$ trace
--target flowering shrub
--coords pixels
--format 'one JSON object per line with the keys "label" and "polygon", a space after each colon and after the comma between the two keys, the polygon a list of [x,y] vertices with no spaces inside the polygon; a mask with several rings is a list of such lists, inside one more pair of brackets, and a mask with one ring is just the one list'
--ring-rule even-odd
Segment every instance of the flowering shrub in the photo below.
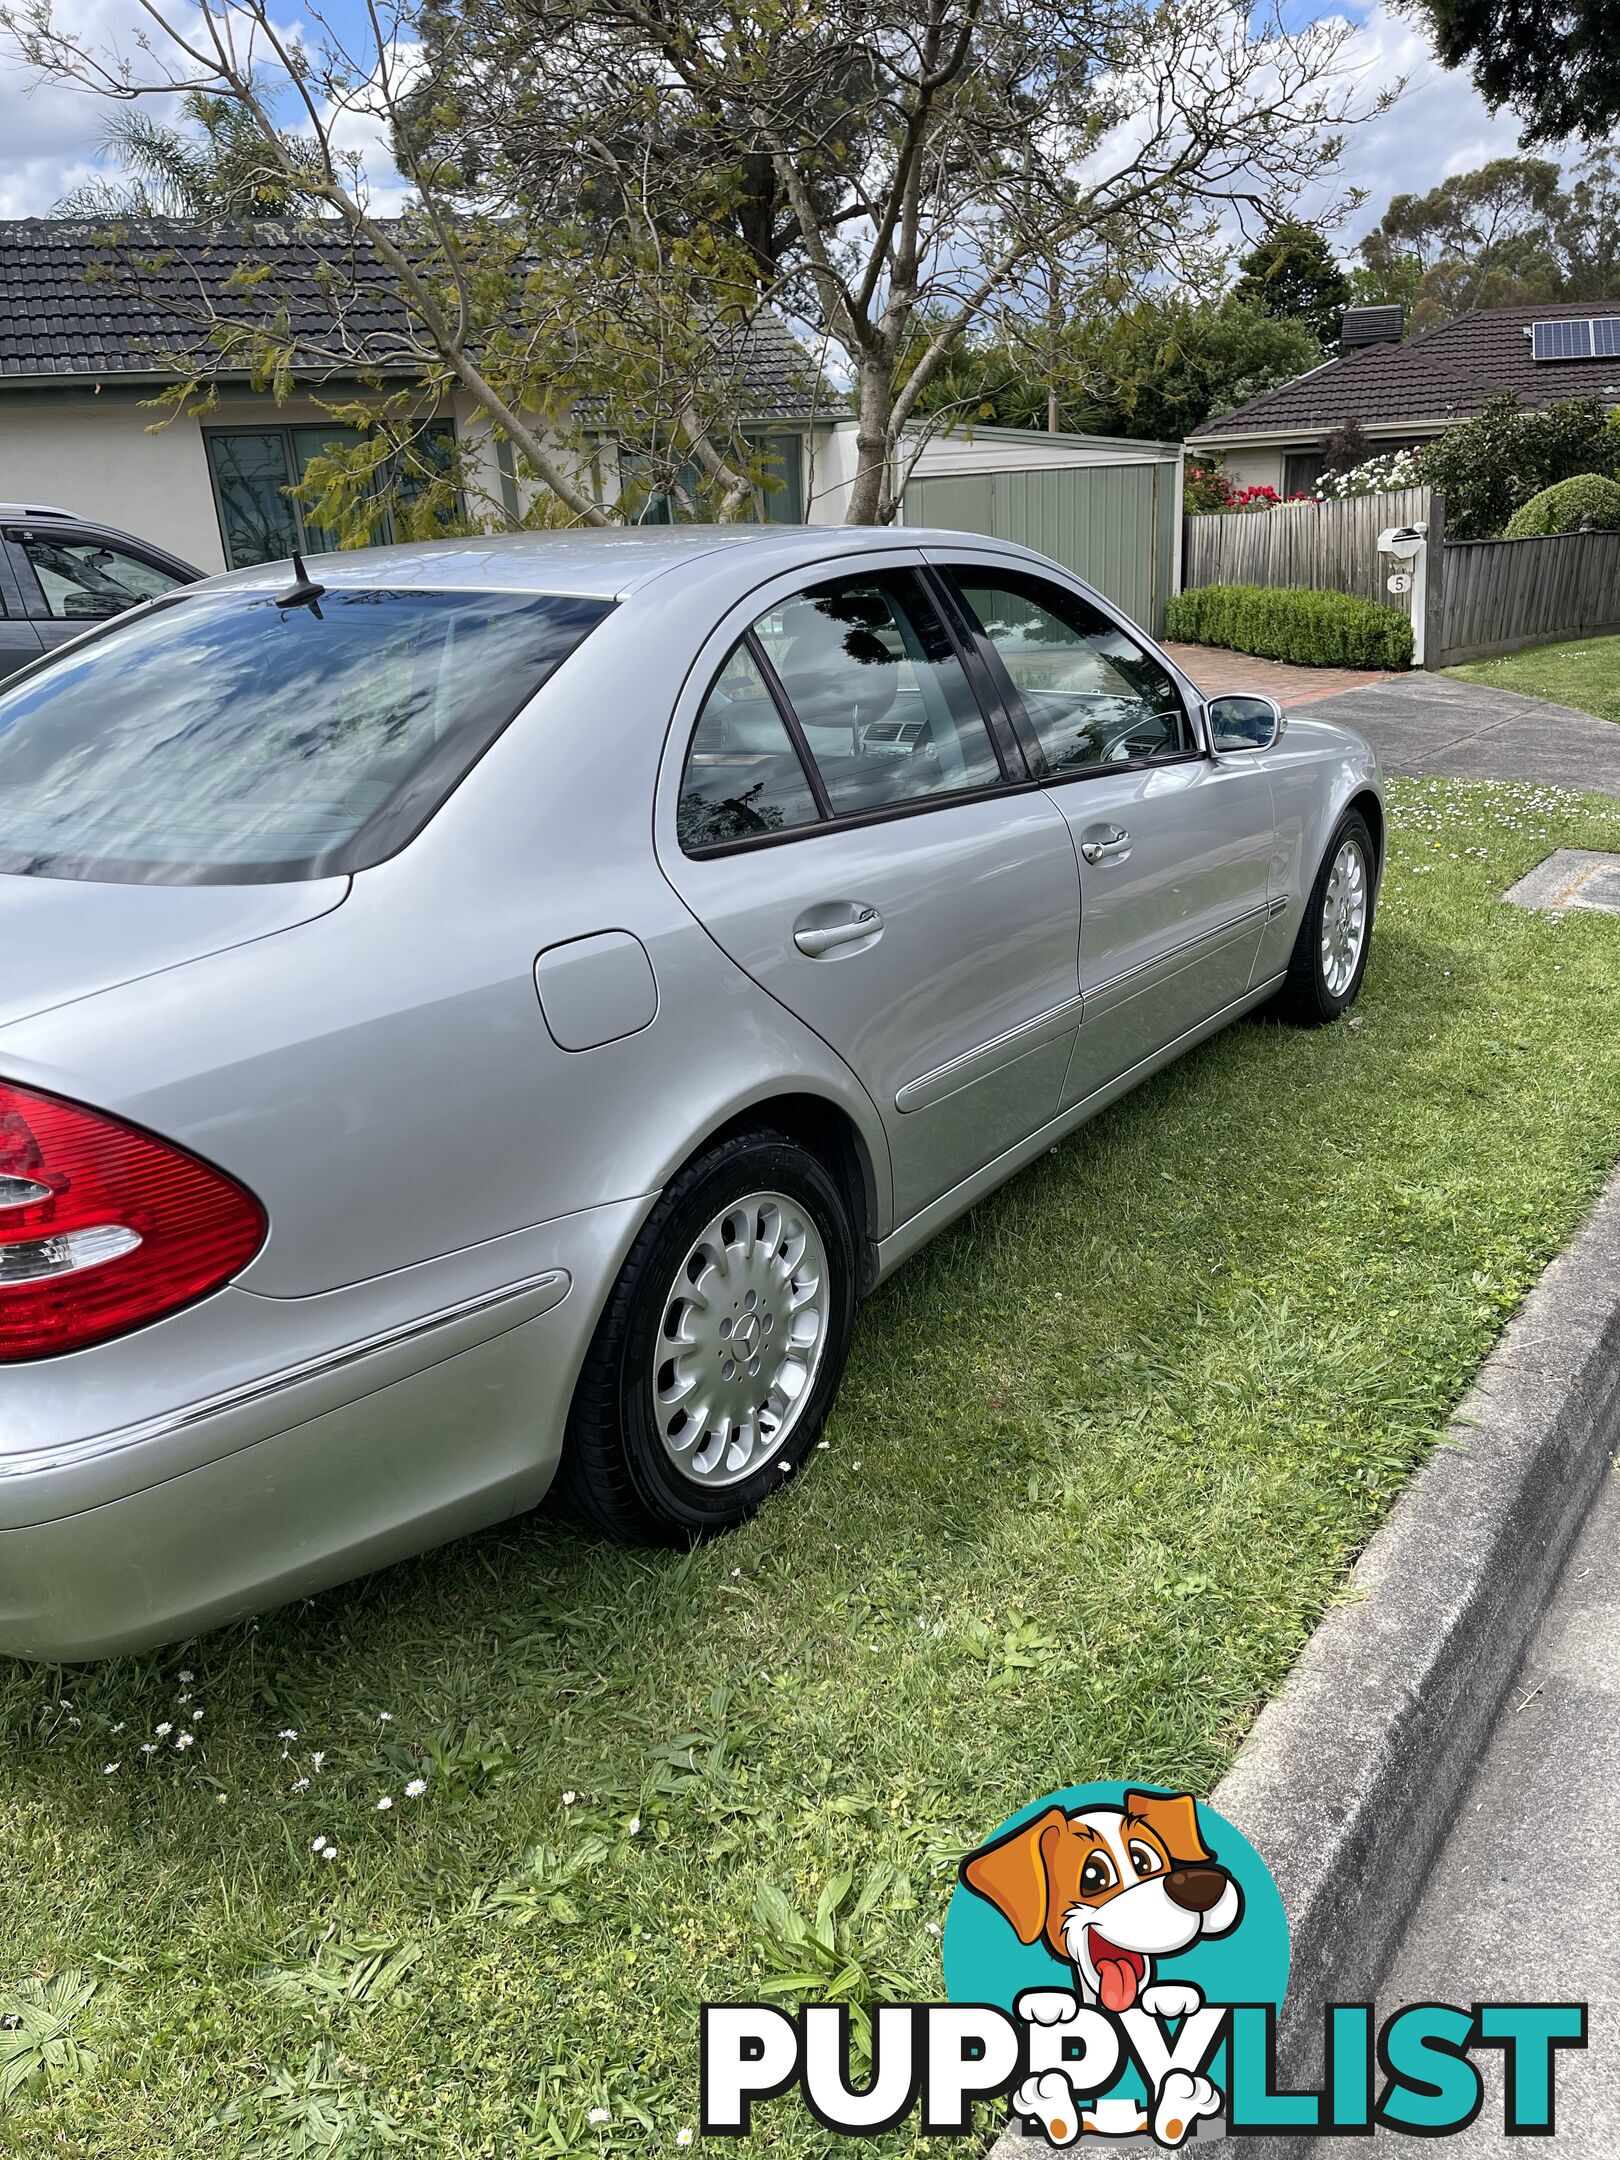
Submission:
{"label": "flowering shrub", "polygon": [[1213,467],[1191,465],[1186,468],[1184,484],[1184,509],[1188,515],[1201,515],[1227,511],[1259,511],[1291,504],[1313,503],[1316,498],[1301,490],[1283,498],[1271,485],[1257,484],[1237,490],[1224,473]]}
{"label": "flowering shrub", "polygon": [[1233,493],[1230,483],[1218,468],[1210,465],[1188,464],[1184,471],[1184,511],[1190,515],[1208,514],[1230,507]]}
{"label": "flowering shrub", "polygon": [[1422,485],[1418,456],[1414,452],[1403,450],[1385,454],[1367,461],[1348,471],[1325,474],[1317,484],[1316,499],[1323,501],[1344,500]]}

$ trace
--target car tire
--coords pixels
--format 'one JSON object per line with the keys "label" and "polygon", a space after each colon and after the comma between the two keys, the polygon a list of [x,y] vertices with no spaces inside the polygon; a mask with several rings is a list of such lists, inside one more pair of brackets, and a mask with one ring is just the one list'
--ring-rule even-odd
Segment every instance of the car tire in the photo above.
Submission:
{"label": "car tire", "polygon": [[[1278,1017],[1297,1025],[1319,1027],[1333,1023],[1353,1004],[1361,989],[1370,950],[1378,856],[1367,821],[1359,811],[1351,810],[1340,820],[1324,853],[1289,962],[1285,983],[1273,1004]],[[1360,919],[1354,952],[1347,949],[1343,911],[1349,901],[1352,915],[1359,880]]]}
{"label": "car tire", "polygon": [[[628,1542],[683,1547],[749,1518],[814,1446],[847,1362],[855,1301],[856,1247],[849,1202],[822,1160],[777,1130],[759,1127],[733,1133],[687,1164],[663,1192],[631,1248],[597,1327],[574,1395],[554,1496],[573,1518]],[[750,1359],[726,1357],[744,1339]]]}

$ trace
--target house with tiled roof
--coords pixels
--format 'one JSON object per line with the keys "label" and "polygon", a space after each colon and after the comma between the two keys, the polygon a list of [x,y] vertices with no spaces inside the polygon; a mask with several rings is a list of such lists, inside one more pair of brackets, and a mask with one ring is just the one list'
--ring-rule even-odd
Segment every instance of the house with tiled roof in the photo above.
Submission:
{"label": "house with tiled roof", "polygon": [[[363,251],[351,271],[343,259],[355,245],[341,227],[209,226],[159,220],[121,228],[118,249],[108,250],[106,221],[0,221],[0,504],[58,508],[144,538],[205,571],[319,551],[333,542],[292,492],[324,444],[354,439],[322,407],[367,395],[394,374],[416,375],[404,307]],[[995,533],[1045,548],[1147,622],[1157,622],[1175,582],[1181,529],[1180,445],[1000,428],[945,429],[925,420],[910,431],[905,520]],[[858,463],[855,419],[786,326],[767,312],[730,348],[717,332],[716,348],[733,373],[738,424],[774,475],[753,508],[768,522],[838,524],[845,514]],[[521,510],[510,455],[468,395],[445,398],[430,424],[458,439],[471,510]],[[272,308],[285,309],[298,361],[281,397],[254,386],[245,351],[238,366],[224,365],[210,326],[260,320]],[[212,399],[199,413],[154,406],[164,389],[192,377],[191,357],[206,358]],[[612,496],[618,446],[604,435],[594,443],[593,472]],[[247,265],[270,265],[265,283],[249,285],[240,275]],[[641,515],[669,514],[653,497]]]}
{"label": "house with tiled roof", "polygon": [[1372,455],[1416,446],[1475,416],[1490,396],[1511,389],[1526,407],[1544,407],[1561,399],[1596,394],[1620,408],[1620,303],[1584,302],[1479,309],[1402,343],[1398,310],[1357,311],[1386,318],[1371,328],[1386,333],[1204,425],[1188,438],[1188,456],[1220,454],[1222,468],[1235,486],[1269,485],[1285,496],[1311,488],[1321,474],[1329,438],[1348,423],[1359,423]]}
{"label": "house with tiled roof", "polygon": [[[147,538],[206,571],[284,556],[294,546],[318,552],[328,539],[289,494],[324,443],[351,438],[308,393],[317,383],[328,402],[364,392],[362,378],[414,373],[405,310],[368,260],[359,282],[343,275],[342,258],[354,244],[342,229],[205,227],[164,220],[120,229],[120,246],[108,250],[106,221],[32,220],[0,222],[0,502],[61,507]],[[745,434],[763,443],[779,470],[780,485],[761,494],[760,514],[775,522],[802,518],[806,443],[819,409],[814,367],[783,324],[765,315],[735,352],[737,402]],[[280,399],[254,386],[247,357],[223,369],[209,339],[213,321],[248,323],[272,305],[286,306],[302,364],[290,392]],[[462,438],[489,498],[517,506],[511,464],[470,397],[447,399],[433,425]],[[206,414],[177,414],[153,404],[165,387],[186,376],[191,355],[204,359],[218,396]],[[239,275],[247,263],[272,266],[266,289],[245,286]],[[329,272],[344,309],[340,344],[323,275]]]}

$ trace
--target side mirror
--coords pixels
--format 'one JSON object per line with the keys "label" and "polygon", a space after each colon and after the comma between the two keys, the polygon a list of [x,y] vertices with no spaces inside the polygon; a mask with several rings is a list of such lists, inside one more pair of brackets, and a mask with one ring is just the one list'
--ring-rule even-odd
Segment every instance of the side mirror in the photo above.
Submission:
{"label": "side mirror", "polygon": [[1286,729],[1286,717],[1280,704],[1272,698],[1251,694],[1225,694],[1210,700],[1207,707],[1211,742],[1216,753],[1250,752],[1267,750],[1280,740]]}

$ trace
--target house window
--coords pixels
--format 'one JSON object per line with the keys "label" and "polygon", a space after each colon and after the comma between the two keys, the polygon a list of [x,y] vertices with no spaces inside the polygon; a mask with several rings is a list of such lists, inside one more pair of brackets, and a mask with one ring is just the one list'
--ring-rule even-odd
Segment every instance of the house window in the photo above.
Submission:
{"label": "house window", "polygon": [[[803,522],[802,438],[795,432],[743,429],[744,439],[751,457],[763,451],[772,484],[756,489],[750,512],[750,521],[793,525]],[[635,512],[633,522],[645,524],[667,524],[681,521],[679,500],[671,493],[651,491]],[[683,467],[679,480],[694,499],[699,497],[704,484],[701,470],[693,460]],[[636,469],[642,461],[633,453],[620,450],[621,478],[629,491],[633,491]]]}
{"label": "house window", "polygon": [[1283,495],[1286,499],[1298,494],[1312,492],[1325,471],[1327,454],[1322,450],[1286,454],[1284,462]]}
{"label": "house window", "polygon": [[[337,546],[337,533],[321,524],[288,491],[306,478],[310,463],[327,446],[351,447],[364,439],[357,429],[330,424],[249,430],[207,429],[204,434],[221,533],[229,566],[235,568],[286,558],[295,547],[306,553],[329,552]],[[455,438],[452,424],[439,421],[424,431],[429,448],[447,453]],[[379,538],[392,538],[391,520],[385,520]],[[414,489],[409,476],[401,487],[408,500]]]}

